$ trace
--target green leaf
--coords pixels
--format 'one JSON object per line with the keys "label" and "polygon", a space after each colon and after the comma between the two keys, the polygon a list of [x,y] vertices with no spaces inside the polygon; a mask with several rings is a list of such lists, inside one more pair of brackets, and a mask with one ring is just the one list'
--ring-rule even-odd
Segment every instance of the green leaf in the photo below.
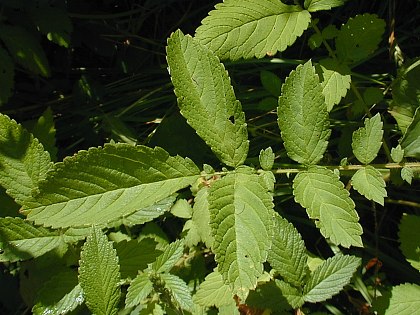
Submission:
{"label": "green leaf", "polygon": [[363,246],[361,238],[362,228],[358,221],[359,217],[355,209],[355,205],[353,201],[349,196],[349,192],[345,189],[343,184],[334,172],[323,167],[311,167],[306,171],[300,172],[293,181],[293,192],[296,201],[306,208],[309,217],[316,220],[315,223],[324,237],[330,238],[333,243],[337,245],[341,245],[347,248],[351,246]]}
{"label": "green leaf", "polygon": [[218,266],[218,270],[222,275],[225,282],[229,283],[233,292],[244,300],[249,290],[255,288],[258,278],[263,272],[263,263],[266,259],[271,242],[273,223],[273,206],[272,197],[267,188],[262,176],[251,174],[252,170],[245,168],[229,174],[219,180],[214,182],[210,189],[208,200],[210,205],[211,227],[214,237],[213,248]]}
{"label": "green leaf", "polygon": [[365,196],[367,199],[372,200],[384,206],[384,198],[387,197],[386,185],[381,172],[369,165],[359,170],[352,176],[352,185],[354,189],[358,191],[361,195]]}
{"label": "green leaf", "polygon": [[280,280],[275,280],[276,285],[280,290],[282,294],[282,295],[292,307],[296,309],[301,307],[304,303],[304,299],[303,295],[302,290],[295,287],[294,287],[288,283]]}
{"label": "green leaf", "polygon": [[62,237],[56,232],[52,232],[42,227],[36,227],[29,222],[19,218],[0,218],[0,247],[1,251],[0,258],[0,262],[4,262],[6,261],[13,262],[38,257],[52,250],[62,244]]}
{"label": "green leaf", "polygon": [[177,217],[182,218],[188,219],[191,218],[192,214],[192,210],[191,206],[186,199],[178,199],[171,208],[170,210],[173,215]]}
{"label": "green leaf", "polygon": [[160,274],[160,278],[163,280],[166,289],[168,289],[177,305],[181,308],[192,312],[194,305],[191,294],[190,290],[186,284],[182,279],[177,276],[167,273],[163,273],[165,274]]}
{"label": "green leaf", "polygon": [[35,36],[27,31],[22,27],[2,24],[0,27],[0,37],[13,59],[23,67],[34,73],[47,77],[50,75],[50,71],[48,61],[44,52],[39,42],[37,41]]}
{"label": "green leaf", "polygon": [[311,18],[310,13],[299,6],[286,5],[277,0],[260,0],[258,1],[246,0],[239,1],[235,0],[227,0],[216,5],[214,10],[202,21],[202,25],[197,28],[195,36],[201,42],[206,45],[222,59],[237,60],[241,58],[247,59],[255,57],[261,58],[267,55],[271,56],[275,55],[277,51],[284,51],[288,46],[292,45],[299,36],[308,28]]}
{"label": "green leaf", "polygon": [[279,99],[278,116],[278,122],[286,150],[289,157],[299,163],[306,164],[316,164],[321,160],[324,153],[327,148],[328,142],[331,132],[329,128],[329,121],[327,108],[320,83],[310,60],[303,65],[299,65],[296,70],[292,71],[284,84],[282,88],[282,95]]}
{"label": "green leaf", "polygon": [[281,93],[281,79],[276,75],[273,72],[265,70],[260,71],[260,79],[263,86],[269,93],[276,97],[279,97]]}
{"label": "green leaf", "polygon": [[260,151],[259,160],[261,166],[263,170],[269,171],[272,169],[274,162],[275,156],[271,147],[268,148]]}
{"label": "green leaf", "polygon": [[389,302],[389,306],[384,315],[409,315],[416,314],[420,308],[420,298],[419,300],[420,292],[420,285],[406,283],[395,287],[392,290],[392,294],[391,298]]}
{"label": "green leaf", "polygon": [[32,131],[33,136],[38,139],[38,140],[43,146],[45,150],[49,152],[51,158],[54,162],[56,160],[57,152],[57,148],[55,144],[55,140],[56,130],[55,128],[53,114],[49,106],[39,118],[36,123]]}
{"label": "green leaf", "polygon": [[329,9],[336,7],[341,6],[348,0],[305,0],[304,5],[305,9],[306,9],[310,12],[314,12],[324,10],[331,10]]}
{"label": "green leaf", "polygon": [[382,131],[383,124],[381,120],[381,117],[378,112],[376,115],[371,118],[366,118],[364,122],[365,127],[361,127],[353,133],[352,140],[352,146],[353,152],[356,157],[360,162],[364,164],[368,164],[373,161],[376,157],[382,144],[383,129]]}
{"label": "green leaf", "polygon": [[12,60],[6,50],[0,47],[0,60],[2,61],[0,65],[0,82],[3,82],[0,86],[0,105],[6,104],[9,98],[12,94],[12,90],[14,85],[14,65]]}
{"label": "green leaf", "polygon": [[401,178],[405,181],[411,185],[413,177],[414,177],[414,171],[409,167],[403,167],[401,170]]}
{"label": "green leaf", "polygon": [[375,15],[366,13],[349,19],[341,28],[336,39],[336,52],[339,59],[345,62],[356,62],[369,57],[376,50],[378,45],[382,39],[382,36],[385,30],[385,24],[384,20],[380,19]]}
{"label": "green leaf", "polygon": [[66,11],[59,8],[44,6],[43,7],[35,8],[29,11],[29,15],[32,20],[37,27],[40,32],[46,35],[49,40],[61,46],[68,48],[70,43],[70,35],[72,31],[72,26],[71,21]]}
{"label": "green leaf", "polygon": [[404,156],[404,149],[402,149],[400,144],[396,147],[391,149],[391,157],[392,159],[395,163],[399,163],[403,160]]}
{"label": "green leaf", "polygon": [[245,117],[240,103],[236,98],[227,73],[223,65],[211,51],[188,35],[184,36],[181,31],[177,31],[168,39],[167,54],[167,59],[172,80],[180,109],[182,114],[197,133],[210,147],[222,162],[230,166],[237,166],[243,163],[247,155],[249,145]]}
{"label": "green leaf", "polygon": [[162,252],[156,249],[157,242],[150,238],[145,238],[139,241],[138,240],[122,241],[114,244],[114,248],[116,249],[119,260],[120,268],[121,278],[135,278],[139,271],[146,269],[149,263],[153,263],[156,259]]}
{"label": "green leaf", "polygon": [[228,284],[225,283],[223,279],[221,274],[215,269],[213,272],[206,276],[205,280],[200,285],[196,293],[193,297],[194,302],[200,305],[209,307],[213,306],[220,307],[224,305],[228,305],[232,303],[234,295]]}
{"label": "green leaf", "polygon": [[128,289],[125,302],[126,308],[134,307],[139,304],[152,292],[153,288],[153,284],[149,277],[148,273],[139,273],[137,277],[132,281]]}
{"label": "green leaf", "polygon": [[322,92],[324,96],[328,111],[331,111],[334,105],[338,104],[343,97],[346,96],[347,92],[350,87],[351,81],[350,71],[344,64],[339,64],[336,60],[332,59],[322,59],[319,64],[321,71],[320,75],[322,79],[321,85],[322,87]]}
{"label": "green leaf", "polygon": [[103,315],[117,314],[118,311],[117,306],[121,293],[119,285],[120,277],[118,261],[116,251],[108,240],[105,234],[97,227],[93,227],[92,232],[88,237],[81,251],[81,258],[79,264],[79,282],[83,290],[87,306],[94,314]]}
{"label": "green leaf", "polygon": [[[86,226],[94,224],[103,226],[110,222],[129,215],[140,209],[149,207],[194,182],[197,178],[200,171],[191,160],[182,158],[178,156],[172,157],[164,150],[157,147],[153,149],[143,146],[133,146],[126,144],[108,144],[103,148],[92,148],[87,151],[81,151],[75,156],[66,158],[63,162],[57,163],[45,181],[40,186],[40,193],[34,197],[34,202],[28,203],[26,207],[29,219],[37,223],[58,228],[81,226]],[[150,217],[150,212],[146,211],[147,216]]]}
{"label": "green leaf", "polygon": [[253,292],[252,290],[246,300],[246,305],[262,310],[269,309],[276,315],[279,311],[282,315],[287,310],[291,310],[290,304],[287,299],[283,296],[283,292],[277,285],[278,280],[274,281],[270,281],[258,286]]}
{"label": "green leaf", "polygon": [[401,220],[399,227],[399,237],[401,245],[400,246],[401,250],[409,263],[415,268],[420,271],[420,216],[416,215],[412,215],[404,214]]}
{"label": "green leaf", "polygon": [[183,256],[184,244],[182,240],[177,240],[167,246],[162,254],[158,256],[155,262],[151,266],[154,271],[158,273],[165,272],[169,272],[179,259]]}
{"label": "green leaf", "polygon": [[288,282],[296,286],[301,286],[308,271],[307,264],[307,257],[305,245],[299,233],[291,223],[277,215],[275,216],[275,224],[271,248],[268,255],[268,261],[273,269],[283,277]]}
{"label": "green leaf", "polygon": [[54,314],[65,314],[74,310],[78,305],[82,304],[84,300],[83,291],[81,287],[78,283],[77,272],[69,270],[60,273],[51,277],[51,279],[44,283],[35,300],[35,304],[32,309],[33,314],[37,315]]}
{"label": "green leaf", "polygon": [[38,182],[45,178],[46,173],[51,167],[50,158],[48,152],[44,151],[43,146],[29,133],[19,124],[5,115],[0,114],[0,183],[6,190],[9,195],[14,198],[18,204],[22,204],[27,200],[31,198],[32,192],[38,188]]}
{"label": "green leaf", "polygon": [[329,258],[325,261],[311,274],[309,279],[304,288],[304,301],[314,303],[324,301],[330,298],[341,291],[345,285],[349,284],[350,280],[354,273],[361,263],[361,259],[355,256],[343,255],[340,254]]}
{"label": "green leaf", "polygon": [[401,146],[404,150],[404,156],[409,157],[413,157],[420,160],[420,106],[415,112],[414,116],[404,135],[403,139],[401,141]]}

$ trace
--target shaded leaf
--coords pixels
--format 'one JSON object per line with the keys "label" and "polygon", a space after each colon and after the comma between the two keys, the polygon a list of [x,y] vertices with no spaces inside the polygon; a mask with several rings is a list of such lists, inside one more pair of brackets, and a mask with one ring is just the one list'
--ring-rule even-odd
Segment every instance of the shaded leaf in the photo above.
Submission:
{"label": "shaded leaf", "polygon": [[279,280],[275,280],[276,285],[280,290],[283,296],[292,307],[296,309],[297,308],[299,308],[305,303],[303,295],[302,290],[295,287],[284,281]]}
{"label": "shaded leaf", "polygon": [[56,140],[55,138],[56,132],[54,121],[53,114],[49,106],[39,118],[36,123],[32,131],[33,136],[38,139],[38,140],[43,146],[45,150],[49,152],[51,158],[54,162],[56,160],[57,152],[57,148],[55,144]]}
{"label": "shaded leaf", "polygon": [[401,141],[401,146],[404,150],[404,156],[409,157],[413,157],[420,160],[420,106],[415,112],[414,116],[404,135],[403,139]]}
{"label": "shaded leaf", "polygon": [[288,301],[283,295],[282,290],[277,285],[277,281],[271,281],[258,286],[254,291],[250,291],[250,293],[246,300],[246,304],[254,308],[263,309],[261,310],[268,309],[274,311],[274,314],[279,314],[276,312],[281,312],[282,315],[284,311],[292,309]]}
{"label": "shaded leaf", "polygon": [[126,308],[133,307],[139,304],[152,292],[153,288],[153,284],[149,277],[148,273],[139,273],[137,277],[132,281],[128,289],[125,302]]}
{"label": "shaded leaf", "polygon": [[260,79],[263,86],[269,93],[276,97],[279,97],[281,93],[281,79],[276,75],[273,72],[265,70],[260,71]]}
{"label": "shaded leaf", "polygon": [[401,250],[409,263],[415,268],[420,271],[420,216],[414,215],[404,214],[399,225],[399,239],[401,244],[400,246]]}
{"label": "shaded leaf", "polygon": [[232,303],[234,295],[228,284],[225,283],[220,273],[216,269],[213,272],[206,276],[205,280],[200,285],[196,293],[193,297],[194,302],[200,305],[209,307],[213,306],[220,307],[224,305],[228,305]]}
{"label": "shaded leaf", "polygon": [[176,263],[181,257],[183,253],[184,248],[184,244],[182,240],[177,240],[167,246],[162,254],[158,256],[155,262],[151,266],[154,271],[158,273],[165,272],[169,272]]}
{"label": "shaded leaf", "polygon": [[373,161],[376,157],[382,144],[383,129],[382,131],[383,124],[381,120],[381,117],[378,112],[376,115],[371,118],[366,118],[364,122],[364,127],[361,127],[353,133],[352,140],[352,146],[353,152],[359,161],[364,164],[368,164]]}
{"label": "shaded leaf", "polygon": [[190,311],[192,311],[194,304],[192,298],[191,293],[188,287],[184,281],[180,278],[174,275],[167,273],[163,273],[165,274],[160,274],[160,278],[164,281],[165,288],[169,290],[176,304],[180,306],[180,308]]}
{"label": "shaded leaf", "polygon": [[387,197],[386,185],[382,175],[378,170],[373,167],[369,165],[359,170],[352,176],[352,184],[353,188],[368,199],[376,202],[384,206],[384,198]]}

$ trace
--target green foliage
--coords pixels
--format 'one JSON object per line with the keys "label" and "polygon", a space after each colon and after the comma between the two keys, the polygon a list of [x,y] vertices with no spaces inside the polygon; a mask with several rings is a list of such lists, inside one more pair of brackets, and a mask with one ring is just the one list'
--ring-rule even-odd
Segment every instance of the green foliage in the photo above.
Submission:
{"label": "green foliage", "polygon": [[352,144],[353,152],[357,159],[364,164],[368,164],[375,159],[381,146],[382,142],[383,131],[382,128],[383,124],[379,114],[377,114],[371,118],[366,118],[364,124],[365,126],[360,128],[353,133],[352,140]]}
{"label": "green foliage", "polygon": [[368,199],[376,202],[384,206],[384,199],[387,195],[386,188],[385,190],[386,185],[381,173],[373,167],[368,165],[364,168],[358,170],[352,177],[352,185],[357,191]]}
{"label": "green foliage", "polygon": [[404,214],[401,220],[399,227],[399,237],[401,243],[400,248],[407,260],[412,266],[420,271],[420,231],[418,228],[420,225],[420,216],[416,215],[410,215]]}

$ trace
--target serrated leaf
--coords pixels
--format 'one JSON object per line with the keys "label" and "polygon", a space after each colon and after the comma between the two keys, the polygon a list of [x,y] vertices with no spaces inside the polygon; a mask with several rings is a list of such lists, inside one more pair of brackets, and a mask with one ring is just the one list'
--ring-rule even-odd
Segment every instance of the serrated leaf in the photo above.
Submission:
{"label": "serrated leaf", "polygon": [[401,220],[399,227],[399,239],[401,244],[400,246],[401,250],[409,263],[415,268],[420,271],[420,216],[416,215],[412,215],[404,214]]}
{"label": "serrated leaf", "polygon": [[282,315],[284,311],[292,309],[288,301],[283,295],[282,291],[277,285],[277,281],[270,281],[258,286],[253,292],[252,290],[246,300],[246,305],[262,310],[269,309],[275,313],[273,314],[278,314],[279,311]]}
{"label": "serrated leaf", "polygon": [[158,256],[155,262],[151,266],[154,271],[158,273],[171,271],[170,270],[182,256],[184,248],[184,244],[182,240],[177,240],[167,246],[162,254]]}
{"label": "serrated leaf", "polygon": [[167,59],[171,76],[181,113],[186,118],[188,123],[207,144],[222,162],[230,166],[237,166],[243,163],[247,155],[249,145],[245,117],[240,103],[236,98],[227,73],[223,65],[211,51],[190,36],[183,35],[181,31],[177,31],[168,39],[167,54]]}
{"label": "serrated leaf", "polygon": [[378,170],[371,166],[367,165],[367,166],[358,170],[352,177],[352,185],[354,189],[358,191],[361,195],[365,196],[367,199],[375,201],[383,206],[384,204],[384,198],[387,197],[386,185],[382,175]]}
{"label": "serrated leaf", "polygon": [[384,315],[409,315],[416,314],[420,308],[420,298],[419,300],[420,292],[420,286],[416,284],[411,284],[407,283],[394,287],[392,290],[392,294],[391,298],[389,302],[389,306]]}
{"label": "serrated leaf", "polygon": [[368,164],[373,161],[376,157],[382,144],[383,129],[382,131],[383,124],[381,120],[381,117],[378,112],[376,115],[371,118],[366,118],[364,122],[364,127],[361,127],[353,133],[352,138],[352,146],[353,152],[359,161],[364,164]]}
{"label": "serrated leaf", "polygon": [[259,160],[261,166],[263,170],[269,171],[272,169],[274,162],[275,156],[271,147],[268,148],[260,151]]}
{"label": "serrated leaf", "polygon": [[139,304],[152,292],[153,288],[153,284],[149,277],[148,273],[139,273],[137,277],[132,281],[128,289],[125,302],[126,308],[134,307]]}
{"label": "serrated leaf", "polygon": [[232,303],[234,295],[228,284],[225,283],[223,279],[221,274],[215,269],[213,272],[206,276],[205,280],[200,285],[196,293],[193,297],[194,302],[200,305],[209,307],[213,306],[220,307],[224,305],[228,305]]}
{"label": "serrated leaf", "polygon": [[[26,208],[28,219],[37,223],[56,228],[86,226],[94,224],[104,226],[108,223],[129,215],[140,209],[149,207],[194,182],[197,178],[200,171],[191,160],[182,158],[178,156],[172,157],[164,150],[157,147],[153,149],[143,146],[134,146],[122,144],[108,144],[101,148],[92,148],[88,151],[81,151],[75,156],[66,158],[63,162],[57,163],[45,181],[40,186],[40,193],[35,196],[33,202],[27,203]],[[147,219],[151,214],[147,213]]]}
{"label": "serrated leaf", "polygon": [[191,206],[186,199],[178,199],[173,205],[170,210],[173,215],[177,217],[182,218],[188,219],[191,218],[192,214],[192,210]]}
{"label": "serrated leaf", "polygon": [[403,137],[401,141],[401,146],[404,150],[404,156],[409,157],[413,157],[420,160],[420,106],[415,112],[414,116]]}
{"label": "serrated leaf", "polygon": [[165,288],[169,290],[176,304],[180,306],[180,308],[190,311],[192,311],[194,305],[191,294],[190,290],[186,284],[182,279],[177,276],[168,273],[159,274],[165,285]]}
{"label": "serrated leaf", "polygon": [[220,180],[214,182],[210,189],[208,200],[210,205],[211,227],[214,238],[213,247],[215,258],[218,263],[218,270],[222,275],[224,281],[230,285],[233,292],[243,300],[250,289],[255,288],[258,278],[263,273],[263,263],[266,259],[270,245],[273,226],[273,206],[272,197],[268,190],[262,177],[251,173],[252,170],[244,169],[228,174]]}
{"label": "serrated leaf", "polygon": [[305,9],[306,9],[310,12],[314,12],[324,10],[329,10],[335,7],[341,6],[348,0],[305,0],[304,5]]}
{"label": "serrated leaf", "polygon": [[153,263],[156,259],[162,252],[156,249],[157,242],[150,238],[145,238],[139,241],[137,240],[122,241],[114,244],[114,248],[116,249],[120,267],[121,278],[135,278],[139,271],[146,269],[149,263]]}
{"label": "serrated leaf", "polygon": [[30,223],[19,218],[9,218],[0,218],[0,262],[13,262],[38,257],[52,250],[62,244],[62,238],[58,232],[52,232],[42,227],[37,227]]}
{"label": "serrated leaf", "polygon": [[278,122],[281,132],[281,134],[288,156],[299,163],[306,164],[315,164],[320,161],[327,147],[330,134],[328,112],[320,83],[310,60],[303,65],[299,65],[290,75],[286,80],[282,88],[282,95],[279,99],[278,116]]}
{"label": "serrated leaf", "polygon": [[214,240],[213,236],[211,232],[210,223],[210,213],[209,209],[208,196],[209,190],[207,187],[203,187],[203,188],[199,190],[195,198],[195,202],[193,208],[192,221],[196,228],[197,233],[201,241],[206,244],[207,248],[211,248]]}
{"label": "serrated leaf", "polygon": [[118,259],[116,251],[108,240],[106,236],[99,228],[94,226],[91,233],[82,248],[81,257],[79,264],[79,282],[83,290],[87,306],[94,314],[103,315],[117,314],[118,311],[117,306],[121,293],[119,284],[120,278]]}
{"label": "serrated leaf", "polygon": [[277,215],[275,216],[275,224],[271,248],[267,259],[273,269],[274,269],[288,282],[296,286],[301,286],[308,270],[307,265],[307,257],[305,245],[299,233],[291,223]]}
{"label": "serrated leaf", "polygon": [[351,80],[350,72],[345,65],[339,64],[336,60],[332,59],[324,59],[320,61],[320,65],[322,81],[321,84],[322,88],[322,92],[324,96],[328,111],[331,111],[334,105],[338,104],[343,97],[346,96],[348,89],[350,88]]}
{"label": "serrated leaf", "polygon": [[343,255],[340,254],[329,258],[320,265],[310,276],[304,288],[304,301],[314,303],[324,301],[330,298],[341,291],[345,285],[349,283],[351,278],[361,263],[361,259],[355,256]]}
{"label": "serrated leaf", "polygon": [[19,124],[5,115],[0,114],[0,184],[5,188],[8,195],[14,198],[17,203],[21,205],[27,200],[31,198],[32,192],[36,190],[40,181],[45,178],[47,172],[51,167],[50,158],[48,152],[44,151],[43,146],[28,132]]}
{"label": "serrated leaf", "polygon": [[45,6],[37,8],[34,8],[29,11],[29,15],[33,22],[37,27],[40,32],[46,35],[49,40],[61,46],[68,48],[70,43],[70,35],[72,31],[72,24],[70,19],[66,11],[59,8]]}
{"label": "serrated leaf", "polygon": [[7,52],[7,51],[0,47],[0,60],[2,61],[0,64],[0,82],[3,82],[0,86],[0,106],[6,103],[12,94],[12,90],[14,86],[14,65],[11,58]]}
{"label": "serrated leaf", "polygon": [[281,291],[283,296],[292,307],[296,309],[297,308],[299,308],[305,303],[303,295],[302,290],[295,287],[284,281],[279,280],[275,280],[276,285],[280,290]]}
{"label": "serrated leaf", "polygon": [[33,136],[38,139],[38,140],[43,146],[45,150],[49,152],[51,158],[54,162],[56,160],[57,150],[55,143],[55,139],[56,131],[54,123],[53,112],[52,114],[51,108],[47,108],[37,121],[32,131]]}
{"label": "serrated leaf", "polygon": [[380,19],[375,15],[366,13],[349,19],[341,28],[336,39],[336,52],[339,59],[345,62],[357,62],[370,56],[376,49],[382,38],[382,36],[385,30],[385,24],[384,20]]}
{"label": "serrated leaf", "polygon": [[22,27],[2,24],[0,27],[0,38],[3,42],[13,59],[23,67],[34,73],[47,77],[50,75],[50,71],[48,61],[44,52],[39,42],[37,41],[35,36],[27,31]]}
{"label": "serrated leaf", "polygon": [[403,167],[401,170],[401,178],[409,184],[411,185],[413,177],[414,177],[414,171],[409,167]]}
{"label": "serrated leaf", "polygon": [[396,163],[400,163],[403,160],[404,156],[404,149],[401,148],[401,145],[399,145],[396,147],[391,149],[391,156],[392,160]]}
{"label": "serrated leaf", "polygon": [[281,80],[277,75],[270,71],[264,70],[263,69],[260,73],[260,79],[263,86],[270,94],[276,97],[279,97],[281,93]]}
{"label": "serrated leaf", "polygon": [[349,192],[345,189],[343,184],[334,172],[323,167],[311,167],[306,171],[300,172],[293,181],[293,192],[296,201],[306,208],[309,217],[316,220],[315,222],[321,233],[325,237],[329,238],[334,244],[343,246],[347,248],[351,246],[363,246],[361,238],[362,228],[358,221],[359,217],[355,209],[355,205],[353,201],[349,196]]}
{"label": "serrated leaf", "polygon": [[51,277],[51,279],[44,283],[35,300],[35,304],[32,309],[32,313],[36,315],[55,314],[59,315],[61,314],[65,314],[74,310],[78,305],[82,304],[84,300],[83,291],[81,287],[78,283],[77,273],[71,269]]}
{"label": "serrated leaf", "polygon": [[236,60],[242,58],[247,59],[255,57],[261,58],[267,55],[273,56],[278,51],[284,51],[288,46],[292,45],[299,36],[308,28],[311,17],[308,11],[304,10],[299,6],[293,5],[286,5],[279,1],[275,0],[260,0],[258,1],[246,0],[239,1],[235,0],[227,0],[216,5],[214,10],[202,21],[202,25],[197,28],[195,36],[201,42],[206,45],[222,59]]}

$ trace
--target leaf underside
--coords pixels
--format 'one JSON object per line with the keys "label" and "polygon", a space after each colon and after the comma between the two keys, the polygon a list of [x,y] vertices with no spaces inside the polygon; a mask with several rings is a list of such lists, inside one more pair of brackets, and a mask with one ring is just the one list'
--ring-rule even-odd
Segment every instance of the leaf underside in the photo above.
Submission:
{"label": "leaf underside", "polygon": [[[199,170],[191,160],[182,158],[178,156],[172,157],[164,150],[157,147],[153,149],[145,146],[133,146],[126,144],[108,144],[103,148],[93,148],[88,151],[82,151],[73,157],[67,158],[61,163],[57,163],[45,181],[40,186],[40,193],[34,197],[33,201],[27,203],[26,210],[29,219],[37,223],[56,228],[96,225],[104,226],[108,223],[127,216],[142,208],[146,208],[167,197],[179,190],[193,183],[198,176]],[[146,218],[154,218],[146,212]]]}
{"label": "leaf underside", "polygon": [[216,56],[210,50],[188,35],[183,35],[181,31],[177,31],[168,39],[167,59],[171,76],[181,113],[222,162],[230,166],[237,166],[243,164],[248,152],[248,137],[244,114],[240,103],[236,98],[227,72]]}
{"label": "leaf underside", "polygon": [[247,59],[255,57],[261,58],[266,55],[273,56],[278,51],[284,51],[288,46],[292,45],[295,41],[309,25],[311,17],[308,11],[304,10],[298,6],[286,5],[279,1],[275,0],[261,0],[257,1],[249,0],[227,0],[216,5],[214,10],[202,21],[202,25],[197,28],[195,36],[199,41],[206,45],[222,59],[237,60],[241,58]]}
{"label": "leaf underside", "polygon": [[345,189],[343,184],[335,173],[323,167],[312,166],[306,171],[300,172],[293,181],[293,192],[296,201],[306,208],[309,217],[316,220],[315,222],[321,233],[325,237],[329,238],[334,244],[346,247],[355,246],[363,247],[361,238],[362,228],[358,221],[359,217],[355,209],[355,205],[353,201],[349,196],[349,192]]}
{"label": "leaf underside", "polygon": [[233,293],[228,284],[224,283],[224,281],[220,273],[216,270],[206,276],[205,280],[201,283],[199,288],[193,298],[194,302],[200,305],[209,307],[213,306],[220,307],[224,305],[228,305],[232,303],[233,299]]}
{"label": "leaf underside", "polygon": [[149,277],[148,273],[140,273],[131,283],[128,289],[125,302],[127,308],[135,306],[141,303],[141,301],[147,297],[151,293],[153,289],[153,284]]}
{"label": "leaf underside", "polygon": [[353,188],[368,199],[376,202],[384,206],[384,198],[387,196],[386,185],[381,173],[373,167],[368,165],[364,168],[358,170],[352,177],[352,184]]}

